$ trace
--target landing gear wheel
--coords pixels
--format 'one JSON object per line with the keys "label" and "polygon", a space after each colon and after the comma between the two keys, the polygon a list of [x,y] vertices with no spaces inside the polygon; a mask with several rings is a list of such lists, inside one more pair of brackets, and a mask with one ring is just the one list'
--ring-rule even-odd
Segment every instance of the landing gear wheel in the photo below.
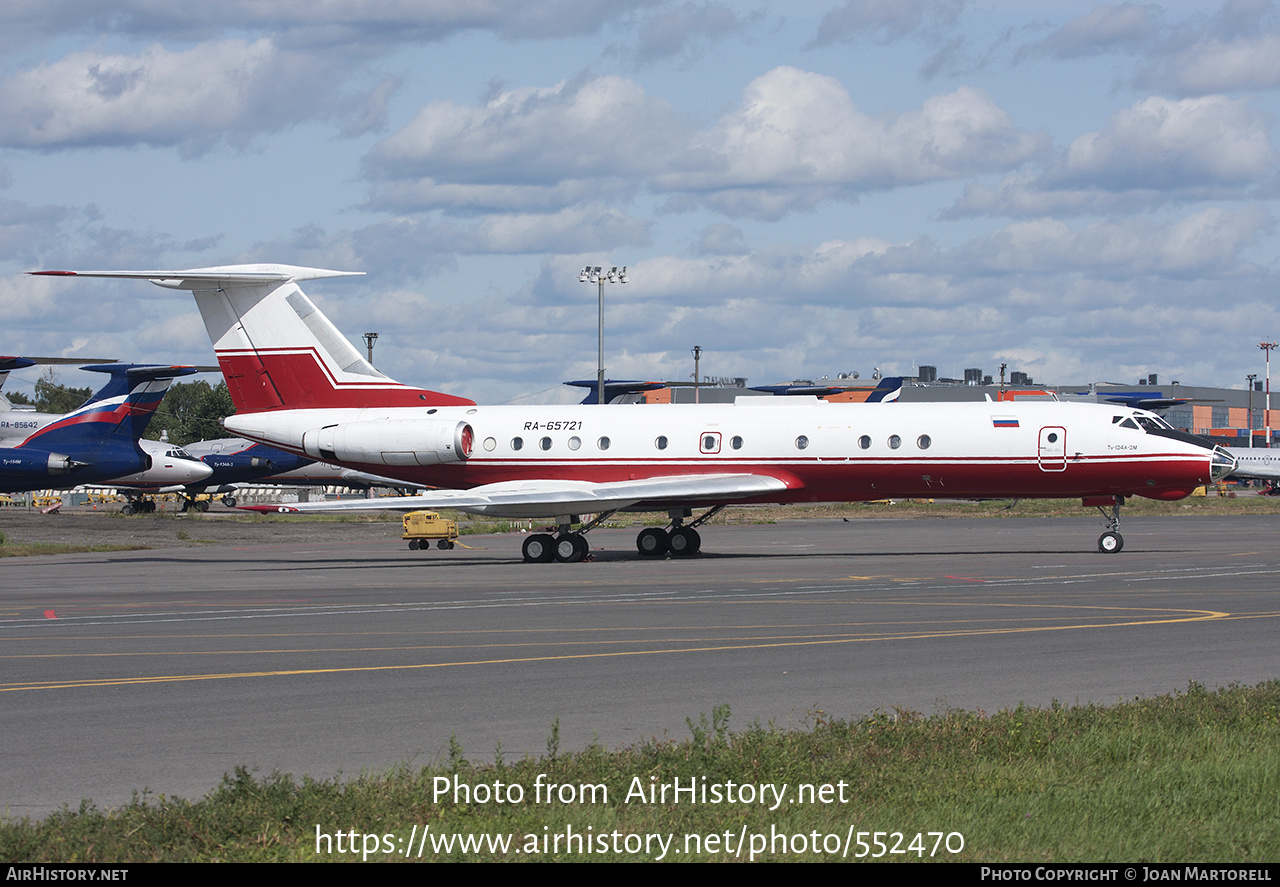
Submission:
{"label": "landing gear wheel", "polygon": [[209,509],[209,500],[198,500],[195,504],[197,510],[201,513],[207,512]]}
{"label": "landing gear wheel", "polygon": [[555,541],[555,557],[557,561],[564,563],[574,563],[581,562],[588,552],[589,548],[585,538],[575,532],[559,535]]}
{"label": "landing gear wheel", "polygon": [[678,527],[672,529],[668,535],[669,550],[673,556],[681,557],[695,555],[700,549],[700,536],[696,530],[690,527]]}
{"label": "landing gear wheel", "polygon": [[133,503],[127,503],[121,508],[121,513],[125,515],[131,515],[136,514],[137,510]]}
{"label": "landing gear wheel", "polygon": [[228,508],[236,508],[236,499],[231,496],[224,496],[221,501]]}
{"label": "landing gear wheel", "polygon": [[1106,553],[1115,553],[1121,551],[1123,547],[1123,537],[1118,533],[1109,531],[1104,533],[1099,537],[1098,544],[1098,551]]}
{"label": "landing gear wheel", "polygon": [[549,563],[555,558],[555,541],[553,537],[547,534],[535,534],[525,539],[522,548],[524,560],[531,563]]}
{"label": "landing gear wheel", "polygon": [[440,539],[437,543],[437,548],[441,550],[448,550],[454,548],[454,543],[448,540]]}
{"label": "landing gear wheel", "polygon": [[640,554],[647,557],[658,557],[666,554],[669,548],[668,534],[660,528],[646,528],[637,535],[637,548]]}

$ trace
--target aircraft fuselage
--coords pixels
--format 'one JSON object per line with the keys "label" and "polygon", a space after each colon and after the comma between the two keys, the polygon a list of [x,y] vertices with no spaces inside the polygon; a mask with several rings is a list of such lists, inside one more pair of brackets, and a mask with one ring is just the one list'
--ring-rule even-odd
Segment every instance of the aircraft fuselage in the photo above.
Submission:
{"label": "aircraft fuselage", "polygon": [[1213,450],[1118,424],[1142,411],[1104,405],[1057,403],[923,404],[833,404],[815,400],[761,398],[729,405],[485,406],[417,408],[283,410],[232,416],[224,424],[235,433],[298,453],[421,484],[460,489],[501,482],[550,477],[600,483],[658,477],[739,472],[772,476],[786,483],[786,491],[744,501],[855,501],[890,497],[1083,497],[1133,494],[1162,499],[1181,498],[1213,477]]}

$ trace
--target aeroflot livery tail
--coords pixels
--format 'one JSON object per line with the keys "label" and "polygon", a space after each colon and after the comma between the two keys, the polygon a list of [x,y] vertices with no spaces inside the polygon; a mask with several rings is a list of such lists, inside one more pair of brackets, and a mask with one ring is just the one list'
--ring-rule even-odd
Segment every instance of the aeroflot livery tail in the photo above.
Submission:
{"label": "aeroflot livery tail", "polygon": [[138,442],[173,378],[197,371],[189,367],[114,364],[103,366],[86,366],[81,369],[109,374],[110,380],[80,408],[49,422],[38,414],[30,414],[31,429],[12,446],[0,447],[0,491],[9,492],[48,489],[66,489],[83,484],[100,484],[148,470],[154,461]]}
{"label": "aeroflot livery tail", "polygon": [[[615,510],[668,511],[670,524],[641,531],[636,546],[643,555],[692,555],[701,547],[697,526],[728,503],[851,501],[896,497],[1082,497],[1086,504],[1113,506],[1098,548],[1119,551],[1119,503],[1128,495],[1173,500],[1230,471],[1235,461],[1223,451],[1175,430],[1156,415],[1123,406],[1053,402],[836,404],[806,397],[746,398],[727,405],[480,406],[466,399],[401,384],[376,371],[302,292],[297,282],[347,273],[277,265],[241,265],[180,271],[35,273],[144,279],[194,294],[238,410],[224,425],[243,437],[363,471],[445,489],[384,503],[387,508],[452,508],[478,514],[555,519],[560,531],[526,537],[523,553],[527,561],[579,561],[589,552],[584,534]],[[363,502],[319,504],[319,508],[370,508]],[[585,512],[603,515],[575,530]],[[695,507],[709,510],[692,520]]]}

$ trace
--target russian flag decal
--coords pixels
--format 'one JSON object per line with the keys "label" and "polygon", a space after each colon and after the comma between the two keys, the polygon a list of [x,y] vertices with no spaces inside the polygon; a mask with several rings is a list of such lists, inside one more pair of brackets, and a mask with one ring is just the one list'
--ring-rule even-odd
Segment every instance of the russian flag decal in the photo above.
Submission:
{"label": "russian flag decal", "polygon": [[1019,428],[1019,420],[1016,418],[1005,418],[993,417],[992,420],[993,427],[998,428]]}

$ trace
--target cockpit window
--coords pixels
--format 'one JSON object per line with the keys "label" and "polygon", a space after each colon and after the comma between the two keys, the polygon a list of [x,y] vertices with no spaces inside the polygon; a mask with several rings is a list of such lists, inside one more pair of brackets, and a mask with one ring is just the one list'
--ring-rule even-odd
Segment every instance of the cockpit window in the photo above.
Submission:
{"label": "cockpit window", "polygon": [[1121,427],[1128,428],[1134,430],[1140,430],[1136,422],[1131,418],[1125,418],[1120,424]]}
{"label": "cockpit window", "polygon": [[1172,426],[1163,420],[1153,416],[1139,416],[1135,419],[1141,427],[1150,432],[1157,432],[1165,430],[1172,430]]}

